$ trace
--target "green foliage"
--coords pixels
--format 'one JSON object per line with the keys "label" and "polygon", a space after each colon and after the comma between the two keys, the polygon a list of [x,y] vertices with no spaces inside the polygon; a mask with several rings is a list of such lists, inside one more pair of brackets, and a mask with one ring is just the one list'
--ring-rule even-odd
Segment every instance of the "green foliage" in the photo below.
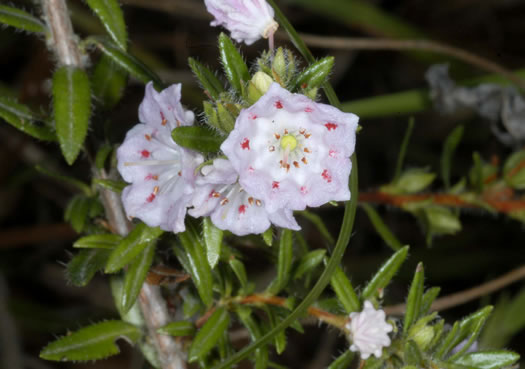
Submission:
{"label": "green foliage", "polygon": [[[423,293],[424,283],[424,271],[423,266],[420,262],[416,268],[416,272],[409,291],[406,304],[406,308],[403,325],[405,335],[409,330],[412,325],[416,320],[420,312],[421,305]],[[419,365],[419,361],[418,363],[411,363],[414,364]]]}
{"label": "green foliage", "polygon": [[167,335],[176,336],[192,336],[195,331],[195,327],[193,323],[188,321],[178,321],[169,323],[162,327],[157,330],[158,333]]}
{"label": "green foliage", "polygon": [[44,121],[44,119],[38,116],[25,105],[19,103],[8,97],[0,96],[0,117],[8,123],[22,132],[34,138],[45,141],[56,141],[57,139],[56,135],[49,125],[38,123]]}
{"label": "green foliage", "polygon": [[349,313],[360,310],[361,304],[353,287],[350,281],[342,269],[338,267],[333,274],[330,282],[333,289],[338,299],[343,306],[346,312]]}
{"label": "green foliage", "polygon": [[299,260],[299,264],[295,270],[293,277],[294,279],[298,279],[302,277],[305,273],[309,272],[314,269],[321,264],[326,254],[326,250],[322,249],[317,249],[319,250],[314,250],[306,254]]}
{"label": "green foliage", "polygon": [[14,27],[25,31],[38,33],[43,34],[47,32],[47,27],[38,19],[34,17],[29,13],[23,10],[9,6],[5,5],[0,5],[0,22]]}
{"label": "green foliage", "polygon": [[330,364],[327,369],[344,369],[349,368],[351,363],[355,357],[355,353],[349,350],[346,350]]}
{"label": "green foliage", "polygon": [[103,210],[99,201],[95,198],[82,195],[76,195],[71,199],[66,208],[64,215],[65,221],[69,222],[75,231],[79,233],[83,232],[86,227],[90,226],[89,220],[101,214]]}
{"label": "green foliage", "polygon": [[520,357],[518,354],[512,352],[506,351],[488,351],[484,352],[476,352],[467,354],[456,360],[454,363],[460,365],[464,367],[471,367],[481,369],[492,369],[508,367],[518,361]]}
{"label": "green foliage", "polygon": [[158,228],[151,228],[143,223],[140,223],[131,231],[129,235],[125,237],[111,253],[105,268],[105,273],[113,273],[117,272],[130,262],[145,249],[150,245],[156,242],[157,239],[162,235],[163,231]]}
{"label": "green foliage", "polygon": [[132,260],[125,274],[123,289],[121,299],[121,311],[125,313],[133,306],[140,292],[142,286],[146,278],[148,271],[152,264],[156,246],[155,242],[150,242],[143,251]]}
{"label": "green foliage", "polygon": [[91,111],[91,93],[89,79],[83,69],[68,66],[62,66],[53,74],[53,104],[56,132],[62,153],[68,164],[72,165],[80,152],[87,134]]}
{"label": "green foliage", "polygon": [[205,217],[203,220],[203,234],[204,242],[206,246],[206,250],[207,258],[209,264],[212,269],[217,265],[221,252],[222,241],[224,232],[220,229],[214,225],[209,217]]}
{"label": "green foliage", "polygon": [[117,0],[86,0],[87,3],[99,18],[106,30],[113,40],[119,46],[125,51],[127,48],[127,32],[122,11]]}
{"label": "green foliage", "polygon": [[381,237],[386,244],[395,251],[398,251],[403,245],[390,230],[386,224],[383,221],[380,216],[374,208],[368,204],[362,203],[361,206],[366,213],[369,219],[374,227],[376,231]]}
{"label": "green foliage", "polygon": [[122,321],[115,320],[102,322],[85,327],[75,332],[62,337],[55,341],[49,344],[41,351],[40,356],[43,359],[57,361],[79,361],[84,362],[106,358],[119,353],[119,349],[115,342],[118,338],[124,338],[130,342],[136,342],[141,336],[141,332],[137,327]]}
{"label": "green foliage", "polygon": [[122,181],[118,181],[106,179],[95,179],[94,178],[93,183],[103,188],[116,193],[121,193],[124,188],[128,185],[126,182]]}
{"label": "green foliage", "polygon": [[128,72],[122,68],[111,58],[107,55],[103,54],[100,58],[95,66],[91,79],[93,94],[97,102],[106,109],[111,109],[118,103],[122,96],[127,82]]}
{"label": "green foliage", "polygon": [[505,162],[503,169],[503,173],[505,181],[509,186],[515,189],[521,190],[525,189],[525,150],[521,150],[516,152],[509,156]]}
{"label": "green foliage", "polygon": [[191,69],[199,81],[202,87],[209,95],[212,99],[217,100],[220,98],[220,94],[225,91],[224,90],[223,86],[219,79],[215,75],[215,74],[202,64],[193,58],[189,58],[188,62]]}
{"label": "green foliage", "polygon": [[104,249],[85,249],[76,254],[67,265],[66,272],[67,279],[75,286],[80,287],[86,286],[94,276],[96,272],[103,269],[109,257],[109,251]]}
{"label": "green foliage", "polygon": [[388,285],[393,277],[397,272],[403,263],[407,256],[409,248],[407,245],[398,251],[389,258],[380,268],[365,287],[361,295],[363,299],[368,299],[381,293],[384,288]]}
{"label": "green foliage", "polygon": [[191,363],[203,359],[214,347],[221,337],[223,333],[228,327],[230,316],[226,309],[222,308],[215,309],[215,311],[206,322],[202,328],[198,331],[188,351],[188,361]]}
{"label": "green foliage", "polygon": [[464,130],[464,126],[457,126],[448,136],[445,141],[441,158],[441,175],[446,189],[450,189],[450,174],[452,162],[453,155],[462,138]]}
{"label": "green foliage", "polygon": [[239,52],[234,45],[231,39],[222,32],[219,37],[219,51],[221,60],[225,74],[229,82],[239,95],[242,95],[242,86],[250,80],[250,75],[247,66]]}
{"label": "green foliage", "polygon": [[72,247],[79,248],[84,248],[107,249],[113,249],[122,241],[122,237],[118,235],[114,234],[96,234],[92,235],[86,236],[76,240]]}
{"label": "green foliage", "polygon": [[291,273],[293,258],[293,235],[292,231],[287,229],[283,229],[280,240],[279,247],[278,255],[277,272],[277,277],[272,283],[268,290],[274,294],[278,294],[288,283],[291,278]]}
{"label": "green foliage", "polygon": [[92,191],[90,187],[85,183],[75,178],[56,173],[42,166],[38,165],[34,167],[36,170],[44,175],[54,179],[59,182],[68,184],[73,186],[80,190],[84,195],[88,196],[92,195]]}
{"label": "green foliage", "polygon": [[220,136],[210,128],[203,126],[181,126],[176,128],[172,132],[172,138],[180,146],[205,153],[212,153],[220,151],[220,146],[225,138]]}
{"label": "green foliage", "polygon": [[330,56],[322,59],[310,65],[298,75],[292,85],[294,89],[300,88],[303,90],[307,90],[318,87],[327,80],[328,76],[333,68],[334,61],[334,57]]}

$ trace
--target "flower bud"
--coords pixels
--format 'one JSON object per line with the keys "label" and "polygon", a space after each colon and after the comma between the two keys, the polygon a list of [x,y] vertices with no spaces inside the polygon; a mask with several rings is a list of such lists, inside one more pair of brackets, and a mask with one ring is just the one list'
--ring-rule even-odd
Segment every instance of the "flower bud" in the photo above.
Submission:
{"label": "flower bud", "polygon": [[259,90],[261,94],[265,94],[268,90],[269,89],[271,84],[274,82],[272,78],[267,74],[261,71],[259,71],[255,73],[255,74],[252,78],[252,82],[255,86]]}
{"label": "flower bud", "polygon": [[430,173],[423,169],[410,169],[401,174],[398,180],[388,185],[382,187],[381,191],[392,194],[405,194],[416,193],[422,191],[432,183],[436,176],[434,173]]}

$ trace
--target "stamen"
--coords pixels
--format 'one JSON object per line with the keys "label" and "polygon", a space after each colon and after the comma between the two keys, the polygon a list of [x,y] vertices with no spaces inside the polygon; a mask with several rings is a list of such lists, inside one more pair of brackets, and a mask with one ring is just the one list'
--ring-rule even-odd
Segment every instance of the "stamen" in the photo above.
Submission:
{"label": "stamen", "polygon": [[256,201],[255,199],[255,202],[257,206],[261,206],[262,204],[262,202],[261,201],[257,199]]}
{"label": "stamen", "polygon": [[293,161],[293,165],[297,168],[299,168],[300,167],[298,162],[297,161]]}
{"label": "stamen", "polygon": [[269,147],[269,151],[272,152],[276,151],[275,150],[275,148],[273,145]]}
{"label": "stamen", "polygon": [[147,161],[131,162],[126,162],[125,161],[124,166],[139,166],[144,165],[148,166],[163,165],[173,165],[180,164],[180,160],[145,160]]}
{"label": "stamen", "polygon": [[306,153],[311,153],[311,152],[306,146],[304,149],[305,154]]}
{"label": "stamen", "polygon": [[229,201],[227,198],[224,198],[224,199],[220,201],[220,205],[222,205],[222,206],[227,204]]}
{"label": "stamen", "polygon": [[301,160],[304,164],[308,164],[308,162],[306,158],[307,157],[303,157]]}
{"label": "stamen", "polygon": [[253,197],[249,197],[248,200],[249,205],[253,205],[254,201],[254,198]]}

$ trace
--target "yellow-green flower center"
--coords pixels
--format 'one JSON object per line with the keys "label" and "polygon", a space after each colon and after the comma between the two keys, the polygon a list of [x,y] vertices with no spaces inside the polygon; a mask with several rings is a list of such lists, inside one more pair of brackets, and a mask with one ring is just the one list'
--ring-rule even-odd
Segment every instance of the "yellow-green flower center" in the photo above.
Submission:
{"label": "yellow-green flower center", "polygon": [[291,151],[292,151],[296,148],[297,144],[297,140],[295,136],[288,134],[284,136],[283,136],[280,143],[281,147],[286,150],[287,149]]}

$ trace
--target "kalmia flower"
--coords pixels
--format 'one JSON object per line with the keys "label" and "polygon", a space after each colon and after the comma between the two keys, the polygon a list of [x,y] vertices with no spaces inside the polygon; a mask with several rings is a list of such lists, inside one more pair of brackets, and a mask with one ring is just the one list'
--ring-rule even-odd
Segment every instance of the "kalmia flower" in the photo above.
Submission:
{"label": "kalmia flower", "polygon": [[267,92],[252,106],[241,111],[236,121],[234,129],[221,146],[239,176],[239,183],[246,192],[264,202],[267,211],[273,213],[279,209],[302,210],[307,206],[317,207],[330,201],[345,201],[350,199],[348,180],[351,169],[350,157],[354,151],[355,139],[358,117],[350,113],[345,113],[331,106],[315,102],[303,95],[290,93],[278,84],[274,82]]}
{"label": "kalmia flower", "polygon": [[151,82],[146,87],[145,96],[139,108],[139,123],[128,132],[124,141],[117,151],[118,169],[124,180],[132,184],[124,189],[122,195],[123,204],[127,215],[131,217],[137,217],[150,226],[159,226],[166,231],[181,232],[185,230],[184,219],[194,188],[195,176],[194,172],[196,167],[203,162],[203,156],[197,153],[180,147],[171,139],[171,131],[175,128],[182,125],[193,125],[194,113],[183,108],[180,102],[181,94],[181,84],[175,84],[159,93],[154,89]]}
{"label": "kalmia flower", "polygon": [[352,351],[359,351],[362,359],[365,360],[372,354],[379,358],[381,357],[383,347],[388,347],[391,343],[388,333],[392,331],[393,327],[385,321],[385,314],[383,310],[376,310],[370,301],[365,301],[363,310],[360,312],[354,312],[350,314],[350,322],[346,324],[346,328],[350,333],[350,339],[352,342],[350,349]]}
{"label": "kalmia flower", "polygon": [[196,180],[197,186],[192,200],[193,209],[189,210],[189,214],[195,217],[210,216],[212,221],[218,228],[230,231],[239,236],[262,233],[269,228],[271,223],[281,227],[297,230],[300,229],[293,216],[292,210],[286,209],[279,209],[273,213],[268,212],[263,202],[247,193],[238,183],[238,174],[228,160],[222,159],[215,159],[213,164],[202,168],[203,175]]}
{"label": "kalmia flower", "polygon": [[231,32],[231,37],[238,42],[244,42],[248,45],[250,45],[262,37],[266,38],[273,37],[273,33],[277,30],[278,26],[274,19],[274,12],[272,7],[264,0],[204,0],[208,11],[216,18],[211,23],[212,26],[223,26]]}

